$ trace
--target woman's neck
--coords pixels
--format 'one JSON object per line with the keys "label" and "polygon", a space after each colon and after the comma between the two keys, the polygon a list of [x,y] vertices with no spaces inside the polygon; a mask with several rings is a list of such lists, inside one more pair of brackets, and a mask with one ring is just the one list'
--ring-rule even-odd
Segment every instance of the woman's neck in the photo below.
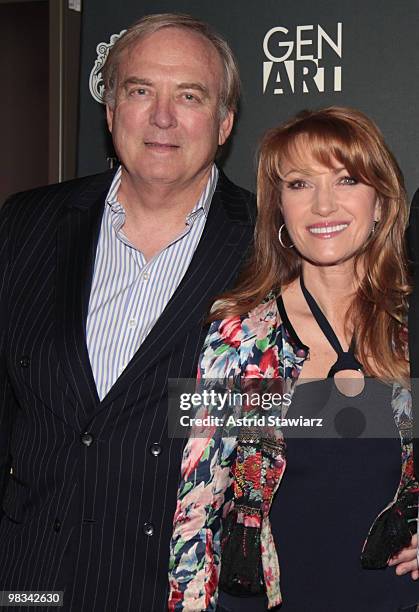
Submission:
{"label": "woman's neck", "polygon": [[335,266],[317,266],[304,261],[302,265],[302,270],[305,286],[312,295],[331,324],[334,322],[342,322],[350,305],[356,290],[356,285],[353,261],[349,261]]}

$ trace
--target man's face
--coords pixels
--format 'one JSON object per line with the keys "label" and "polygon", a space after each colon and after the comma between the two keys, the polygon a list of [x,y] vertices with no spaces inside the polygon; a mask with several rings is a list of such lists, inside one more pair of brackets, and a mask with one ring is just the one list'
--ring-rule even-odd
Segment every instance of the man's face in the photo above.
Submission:
{"label": "man's face", "polygon": [[211,44],[199,35],[184,29],[169,27],[147,36],[122,55],[119,67],[115,107],[107,109],[108,125],[113,137],[115,149],[123,167],[134,180],[148,184],[164,184],[185,187],[198,182],[205,177],[214,160],[218,145],[223,144],[230,133],[234,116],[230,111],[222,121],[219,116],[219,100],[223,72],[220,58]]}

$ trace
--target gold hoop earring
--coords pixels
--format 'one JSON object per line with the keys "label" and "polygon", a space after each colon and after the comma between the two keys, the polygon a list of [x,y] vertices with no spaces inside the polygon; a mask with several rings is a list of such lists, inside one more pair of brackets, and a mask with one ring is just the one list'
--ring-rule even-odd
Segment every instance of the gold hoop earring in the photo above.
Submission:
{"label": "gold hoop earring", "polygon": [[290,249],[294,247],[294,244],[292,244],[288,246],[283,243],[282,237],[282,233],[283,229],[285,226],[285,224],[282,224],[278,232],[278,239],[281,245],[284,249]]}

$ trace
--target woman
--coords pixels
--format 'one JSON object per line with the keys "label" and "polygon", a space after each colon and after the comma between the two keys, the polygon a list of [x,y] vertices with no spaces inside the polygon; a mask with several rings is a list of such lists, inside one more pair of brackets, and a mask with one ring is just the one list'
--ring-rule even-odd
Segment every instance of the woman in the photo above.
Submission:
{"label": "woman", "polygon": [[[235,290],[218,300],[211,311],[212,323],[200,357],[199,374],[200,383],[222,379],[228,385],[269,378],[278,380],[292,398],[286,415],[324,415],[328,437],[308,440],[282,431],[242,429],[237,438],[214,427],[199,438],[194,430],[185,449],[171,549],[169,610],[215,610],[219,580],[221,609],[255,612],[278,606],[285,612],[395,611],[419,603],[416,541],[418,484],[414,476],[411,437],[412,424],[404,325],[408,284],[403,240],[408,210],[401,173],[376,126],[359,111],[335,107],[314,112],[304,112],[266,135],[261,146],[258,173],[258,216],[254,255]],[[318,397],[333,408],[339,397],[352,404],[334,412],[318,405]],[[376,378],[372,392],[364,384],[364,377]],[[359,395],[362,407],[354,406],[349,396]],[[281,589],[277,551],[281,562]],[[376,426],[385,436],[377,439]],[[398,565],[397,573],[386,565]]]}

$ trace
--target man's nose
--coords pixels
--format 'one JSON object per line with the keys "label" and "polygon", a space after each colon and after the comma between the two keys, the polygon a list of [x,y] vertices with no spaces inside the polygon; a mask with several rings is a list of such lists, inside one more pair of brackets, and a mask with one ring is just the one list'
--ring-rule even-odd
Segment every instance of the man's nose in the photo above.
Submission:
{"label": "man's nose", "polygon": [[168,96],[160,95],[155,98],[151,111],[150,118],[150,123],[162,129],[166,129],[177,126],[177,122],[173,102]]}
{"label": "man's nose", "polygon": [[313,213],[318,214],[322,216],[327,216],[334,212],[338,209],[338,205],[336,199],[336,194],[331,186],[323,186],[317,188],[314,193],[313,197],[312,210]]}

